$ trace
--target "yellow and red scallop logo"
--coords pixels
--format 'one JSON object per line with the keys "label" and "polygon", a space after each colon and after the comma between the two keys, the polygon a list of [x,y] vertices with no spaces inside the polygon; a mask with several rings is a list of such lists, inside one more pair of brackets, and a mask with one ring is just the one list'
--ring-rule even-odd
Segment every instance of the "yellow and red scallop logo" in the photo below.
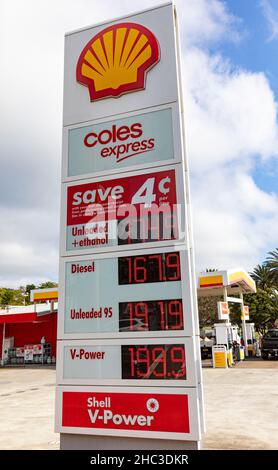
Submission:
{"label": "yellow and red scallop logo", "polygon": [[90,40],[81,53],[77,65],[76,74],[76,78],[79,83],[88,87],[91,102],[92,101],[110,97],[117,97],[126,93],[144,89],[145,87],[146,75],[150,68],[157,64],[160,58],[160,53],[159,44],[153,33],[145,27],[136,23],[120,23],[111,26],[101,31]]}

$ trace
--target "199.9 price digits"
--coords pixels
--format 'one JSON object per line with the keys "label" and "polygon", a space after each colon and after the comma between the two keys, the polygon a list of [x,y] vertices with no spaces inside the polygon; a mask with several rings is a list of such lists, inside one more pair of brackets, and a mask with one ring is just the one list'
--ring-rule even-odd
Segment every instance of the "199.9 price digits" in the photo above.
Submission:
{"label": "199.9 price digits", "polygon": [[183,344],[162,345],[158,344],[156,345],[146,345],[138,346],[136,345],[122,346],[122,379],[128,379],[181,380],[186,380],[185,348]]}

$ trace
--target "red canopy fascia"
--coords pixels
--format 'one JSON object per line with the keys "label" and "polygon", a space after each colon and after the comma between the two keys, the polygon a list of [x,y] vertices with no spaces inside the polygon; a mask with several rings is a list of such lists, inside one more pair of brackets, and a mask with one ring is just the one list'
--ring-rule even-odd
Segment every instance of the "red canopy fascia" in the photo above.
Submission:
{"label": "red canopy fascia", "polygon": [[34,312],[30,313],[24,313],[12,314],[8,314],[0,315],[0,324],[4,324],[4,323],[8,324],[23,323],[33,322],[33,321],[37,320],[37,314]]}

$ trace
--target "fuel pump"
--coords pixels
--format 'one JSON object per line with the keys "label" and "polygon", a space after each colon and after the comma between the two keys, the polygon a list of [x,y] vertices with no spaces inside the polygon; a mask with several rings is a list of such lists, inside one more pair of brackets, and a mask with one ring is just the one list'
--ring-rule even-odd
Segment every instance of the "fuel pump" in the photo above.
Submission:
{"label": "fuel pump", "polygon": [[230,367],[233,363],[233,346],[234,338],[236,334],[235,329],[236,327],[232,326],[230,322],[226,322],[224,323],[218,323],[214,324],[216,345],[222,345],[226,346],[228,362],[228,364]]}
{"label": "fuel pump", "polygon": [[249,354],[252,356],[258,355],[258,347],[255,334],[255,328],[254,323],[246,323],[246,327],[247,345]]}

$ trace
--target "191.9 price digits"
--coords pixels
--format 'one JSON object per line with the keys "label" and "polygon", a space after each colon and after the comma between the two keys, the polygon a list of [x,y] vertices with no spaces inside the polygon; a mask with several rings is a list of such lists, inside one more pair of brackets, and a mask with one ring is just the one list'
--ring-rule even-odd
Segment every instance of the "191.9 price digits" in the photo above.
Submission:
{"label": "191.9 price digits", "polygon": [[170,300],[141,301],[133,302],[123,302],[119,303],[119,331],[158,331],[181,330],[183,329],[183,305],[181,299],[172,299]]}

